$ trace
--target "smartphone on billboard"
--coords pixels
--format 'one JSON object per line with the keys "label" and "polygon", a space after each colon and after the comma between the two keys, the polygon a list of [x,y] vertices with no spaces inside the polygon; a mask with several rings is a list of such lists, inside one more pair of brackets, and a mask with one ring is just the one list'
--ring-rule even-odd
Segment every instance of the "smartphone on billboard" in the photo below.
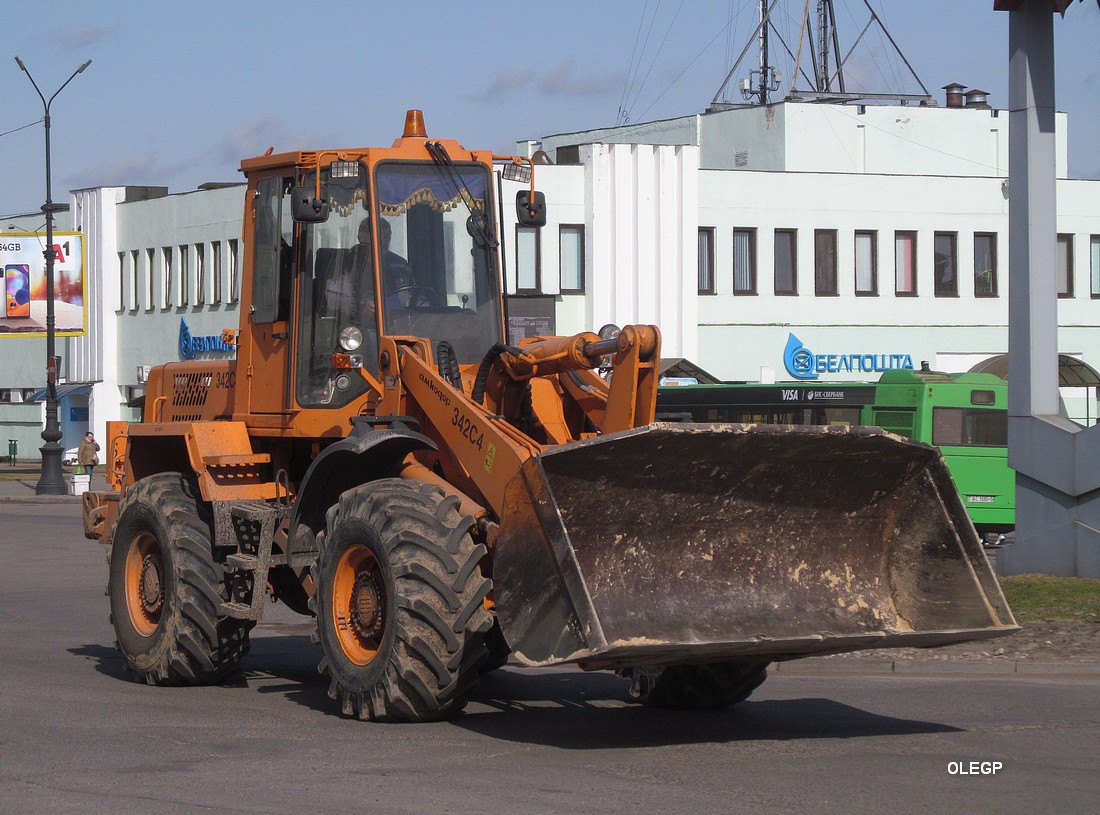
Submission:
{"label": "smartphone on billboard", "polygon": [[30,318],[30,267],[25,264],[8,264],[5,269],[5,297],[6,317],[11,318]]}

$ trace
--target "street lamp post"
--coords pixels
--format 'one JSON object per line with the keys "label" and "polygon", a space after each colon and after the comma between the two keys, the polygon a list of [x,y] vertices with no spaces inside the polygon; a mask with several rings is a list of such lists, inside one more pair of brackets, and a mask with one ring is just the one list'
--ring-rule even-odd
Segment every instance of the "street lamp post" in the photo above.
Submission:
{"label": "street lamp post", "polygon": [[46,201],[42,208],[46,218],[46,247],[44,252],[46,280],[47,380],[46,421],[41,436],[45,443],[40,449],[41,457],[41,475],[36,487],[36,494],[58,495],[67,493],[61,462],[63,449],[59,442],[62,437],[58,416],[58,405],[56,383],[58,376],[55,349],[55,313],[54,300],[55,294],[53,228],[55,206],[52,200],[51,179],[50,107],[54,99],[75,76],[84,71],[91,63],[91,59],[82,64],[47,101],[32,76],[20,58],[15,56],[19,68],[27,75],[43,103],[44,111],[45,145]]}

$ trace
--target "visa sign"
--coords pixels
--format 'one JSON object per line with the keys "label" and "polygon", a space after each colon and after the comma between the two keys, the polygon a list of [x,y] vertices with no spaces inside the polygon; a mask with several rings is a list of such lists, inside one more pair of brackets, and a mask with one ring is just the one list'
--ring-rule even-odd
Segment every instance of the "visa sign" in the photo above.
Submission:
{"label": "visa sign", "polygon": [[822,354],[811,352],[794,334],[790,332],[784,353],[784,367],[794,379],[809,380],[818,379],[822,373],[869,373],[880,372],[892,369],[914,369],[911,355],[900,353],[878,353]]}

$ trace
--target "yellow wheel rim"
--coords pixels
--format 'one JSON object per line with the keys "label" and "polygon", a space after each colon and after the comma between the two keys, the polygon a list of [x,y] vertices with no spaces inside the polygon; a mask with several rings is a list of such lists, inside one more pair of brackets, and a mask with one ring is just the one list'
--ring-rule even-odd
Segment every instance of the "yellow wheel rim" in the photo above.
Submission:
{"label": "yellow wheel rim", "polygon": [[336,567],[332,590],[332,624],[343,652],[352,663],[362,666],[368,664],[376,657],[384,635],[386,612],[384,581],[380,566],[372,551],[364,545],[352,545],[342,554]]}
{"label": "yellow wheel rim", "polygon": [[133,539],[127,551],[124,578],[124,588],[127,608],[132,626],[141,636],[148,637],[154,633],[159,625],[164,606],[164,571],[159,543],[150,532],[139,532]]}

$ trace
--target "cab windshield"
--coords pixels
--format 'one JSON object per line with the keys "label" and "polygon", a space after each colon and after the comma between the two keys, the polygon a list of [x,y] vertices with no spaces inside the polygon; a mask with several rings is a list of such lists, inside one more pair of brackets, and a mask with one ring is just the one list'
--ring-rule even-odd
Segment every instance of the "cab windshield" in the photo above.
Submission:
{"label": "cab windshield", "polygon": [[[381,162],[375,169],[374,184],[368,189],[365,166],[357,164],[358,176],[343,169],[338,179],[329,168],[322,175],[331,213],[325,222],[303,225],[299,310],[300,324],[297,397],[301,405],[343,405],[365,392],[369,385],[361,370],[377,375],[378,333],[430,338],[438,359],[440,342],[449,343],[459,364],[476,364],[502,336],[501,311],[487,167],[475,163]],[[361,369],[340,367],[333,355],[350,352]],[[348,348],[360,336],[358,347]]]}

